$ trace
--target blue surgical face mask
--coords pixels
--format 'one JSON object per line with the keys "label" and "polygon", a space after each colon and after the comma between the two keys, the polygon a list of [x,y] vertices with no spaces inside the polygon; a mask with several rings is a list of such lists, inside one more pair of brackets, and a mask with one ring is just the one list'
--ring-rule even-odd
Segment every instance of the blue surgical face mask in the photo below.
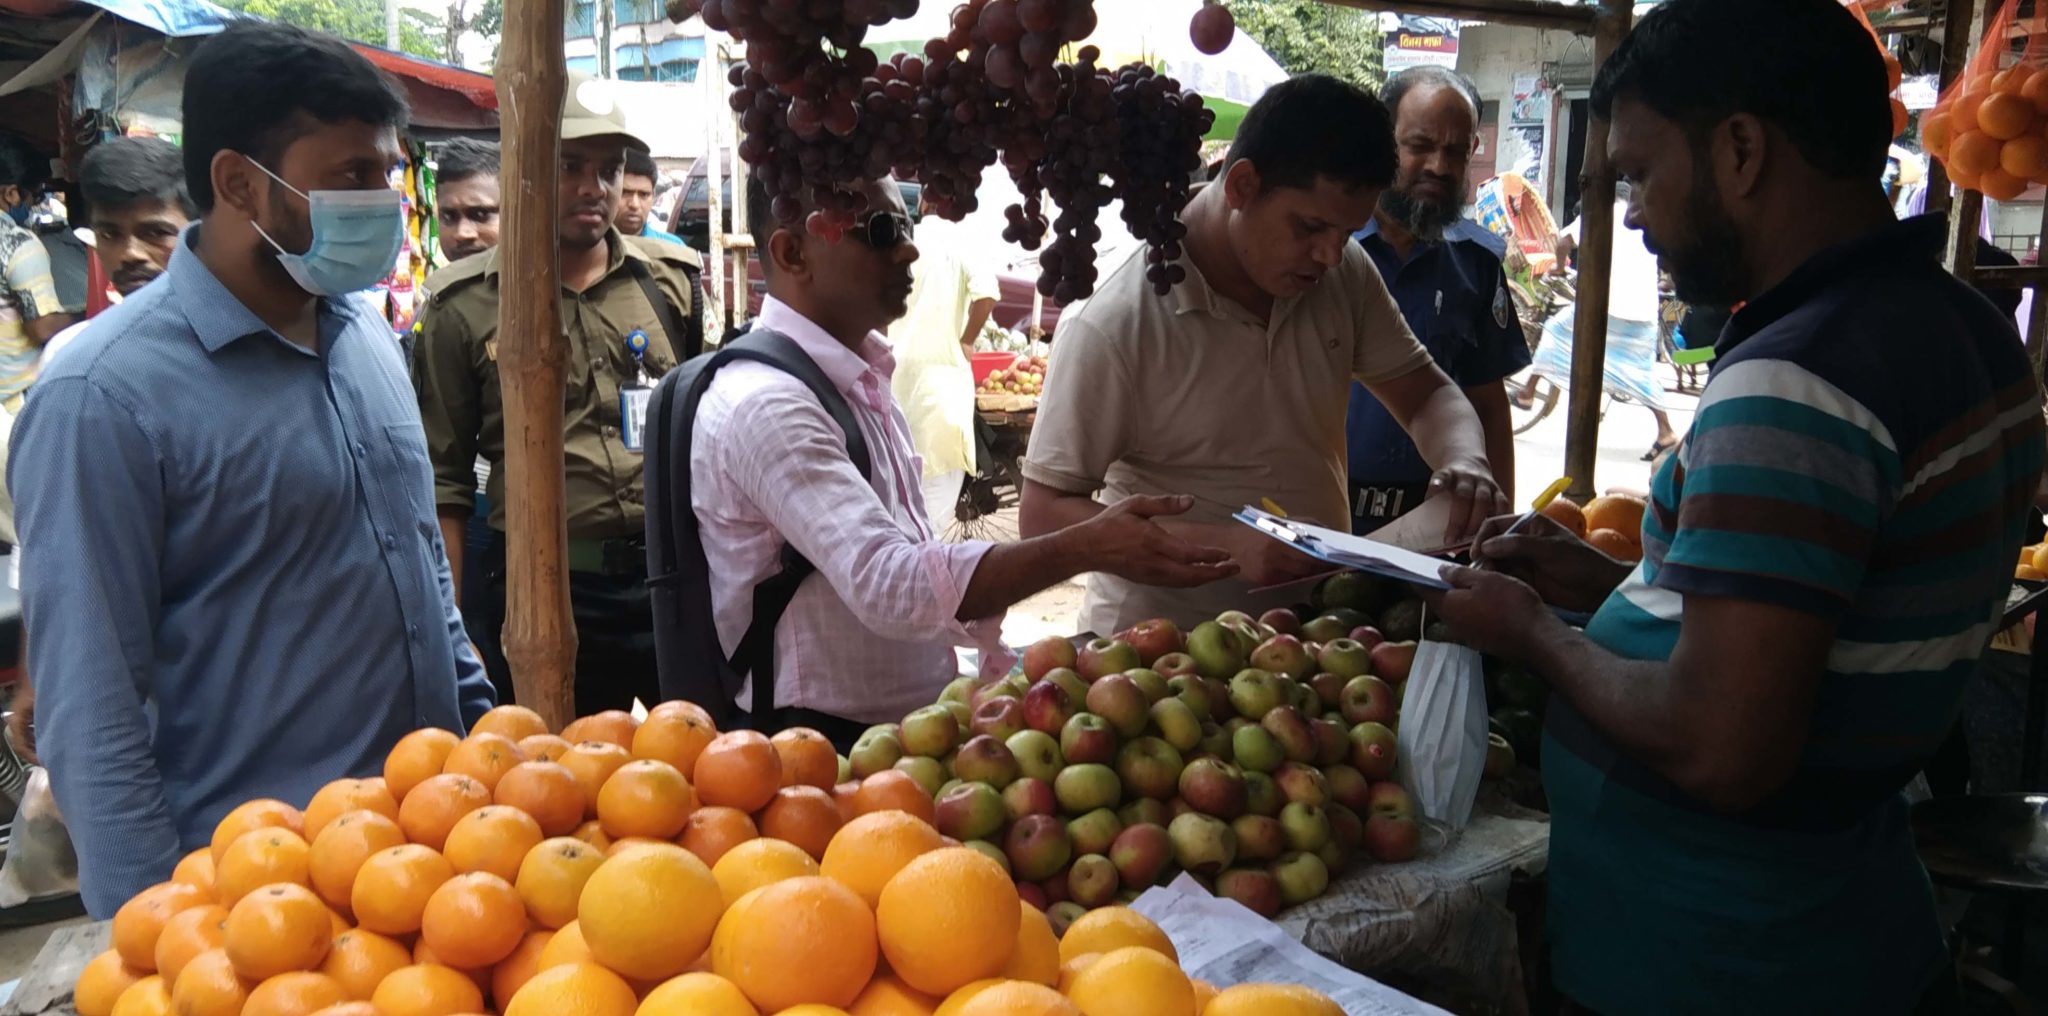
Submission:
{"label": "blue surgical face mask", "polygon": [[279,262],[298,285],[310,293],[322,296],[338,296],[368,289],[393,272],[405,236],[401,194],[392,189],[299,191],[253,158],[251,162],[277,182],[309,201],[312,242],[303,254],[287,251],[257,225],[257,232],[277,250]]}

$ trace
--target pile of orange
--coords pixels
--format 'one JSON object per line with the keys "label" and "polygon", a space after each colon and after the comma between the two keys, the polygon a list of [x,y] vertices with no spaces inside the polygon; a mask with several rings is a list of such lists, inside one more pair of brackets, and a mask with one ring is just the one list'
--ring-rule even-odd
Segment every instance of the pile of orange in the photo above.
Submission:
{"label": "pile of orange", "polygon": [[1951,178],[1961,185],[1998,200],[2016,199],[2031,183],[2048,183],[2048,69],[2036,70],[2023,65],[1993,72],[1976,72],[1965,77],[1921,123],[1921,138],[1927,153],[1943,162]]}
{"label": "pile of orange", "polygon": [[2025,546],[2021,548],[2016,565],[2014,576],[2016,580],[2038,581],[2048,581],[2048,543]]}
{"label": "pile of orange", "polygon": [[1628,495],[1605,495],[1591,500],[1582,510],[1584,525],[1584,537],[1589,544],[1608,555],[1622,561],[1634,562],[1642,560],[1641,536],[1647,504],[1643,499]]}
{"label": "pile of orange", "polygon": [[825,789],[840,772],[832,747],[816,734],[718,734],[695,706],[670,702],[636,725],[608,716],[577,722],[556,739],[526,709],[495,709],[466,740],[433,729],[408,735],[390,754],[383,777],[330,783],[302,810],[277,801],[249,801],[221,820],[212,843],[183,859],[171,879],[137,894],[112,919],[112,949],[89,962],[75,985],[79,1016],[562,1016],[832,1016],[1067,1014],[1074,1016],[1328,1016],[1342,1011],[1325,997],[1296,987],[1252,984],[1219,992],[1181,972],[1172,943],[1152,922],[1123,907],[1102,908],[1077,919],[1060,941],[1044,913],[1023,903],[1005,868],[984,854],[946,841],[928,822],[932,802],[906,774]]}

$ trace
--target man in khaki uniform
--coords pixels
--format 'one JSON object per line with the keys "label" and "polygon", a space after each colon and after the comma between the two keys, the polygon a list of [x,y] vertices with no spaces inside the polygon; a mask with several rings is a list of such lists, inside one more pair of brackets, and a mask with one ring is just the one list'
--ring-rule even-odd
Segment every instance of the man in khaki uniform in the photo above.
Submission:
{"label": "man in khaki uniform", "polygon": [[[647,145],[629,133],[603,82],[572,74],[563,112],[560,178],[561,317],[568,349],[564,397],[565,469],[571,598],[578,635],[576,707],[579,714],[658,701],[651,609],[645,582],[642,461],[637,411],[655,380],[703,345],[693,290],[699,263],[694,252],[678,245],[624,236],[613,226],[626,150]],[[505,611],[504,418],[498,367],[499,253],[496,248],[458,261],[429,278],[430,302],[420,325],[415,374],[436,482],[437,509],[455,575],[462,575],[462,532],[477,503],[476,461],[480,455],[490,467],[486,490],[494,536],[481,567],[484,589],[457,589],[482,623],[474,633],[503,696],[511,691],[499,636]]]}

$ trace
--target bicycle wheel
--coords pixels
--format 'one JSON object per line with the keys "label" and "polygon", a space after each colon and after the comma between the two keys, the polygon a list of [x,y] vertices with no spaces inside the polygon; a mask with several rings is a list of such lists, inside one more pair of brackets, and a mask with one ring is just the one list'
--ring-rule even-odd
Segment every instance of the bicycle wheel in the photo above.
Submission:
{"label": "bicycle wheel", "polygon": [[1526,389],[1530,396],[1529,405],[1525,408],[1515,401],[1514,394],[1510,395],[1510,409],[1514,435],[1520,435],[1536,427],[1554,412],[1561,401],[1562,388],[1541,374],[1529,374],[1527,378]]}

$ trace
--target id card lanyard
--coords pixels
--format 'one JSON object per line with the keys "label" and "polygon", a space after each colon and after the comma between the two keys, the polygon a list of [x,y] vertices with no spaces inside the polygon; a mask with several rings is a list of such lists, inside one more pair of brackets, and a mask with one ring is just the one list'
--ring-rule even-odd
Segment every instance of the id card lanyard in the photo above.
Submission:
{"label": "id card lanyard", "polygon": [[652,392],[652,384],[645,370],[644,356],[648,346],[648,336],[644,330],[635,329],[626,336],[626,344],[635,361],[634,384],[620,388],[621,406],[621,430],[625,449],[640,454],[644,449],[644,432],[648,408]]}

